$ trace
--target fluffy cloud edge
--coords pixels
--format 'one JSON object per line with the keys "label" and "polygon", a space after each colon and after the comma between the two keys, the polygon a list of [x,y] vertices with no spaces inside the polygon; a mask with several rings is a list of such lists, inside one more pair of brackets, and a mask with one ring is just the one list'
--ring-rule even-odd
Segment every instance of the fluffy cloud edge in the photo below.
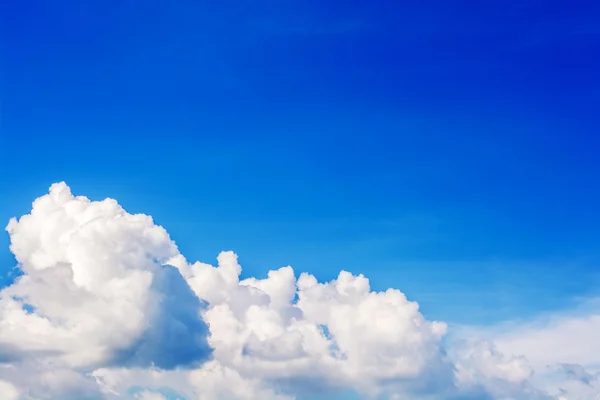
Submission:
{"label": "fluffy cloud edge", "polygon": [[[187,261],[168,234],[147,215],[127,213],[115,200],[92,201],[82,196],[74,196],[63,181],[33,203],[31,213],[7,223],[12,250],[23,273],[12,285],[0,290],[0,389],[15,399],[78,398],[163,400],[165,389],[186,399],[261,399],[284,400],[303,397],[316,391],[332,396],[341,391],[353,390],[368,398],[413,399],[445,398],[468,399],[552,399],[587,400],[600,393],[565,385],[553,387],[534,373],[540,362],[528,344],[540,339],[538,330],[520,331],[520,340],[506,333],[480,332],[475,336],[489,340],[474,340],[473,329],[460,344],[445,348],[446,323],[426,320],[416,304],[395,288],[373,293],[366,277],[342,271],[334,281],[322,283],[306,272],[297,276],[290,266],[271,271],[265,279],[239,279],[241,268],[234,252],[221,252],[215,265]],[[570,374],[588,378],[587,388],[595,375],[573,366]]]}

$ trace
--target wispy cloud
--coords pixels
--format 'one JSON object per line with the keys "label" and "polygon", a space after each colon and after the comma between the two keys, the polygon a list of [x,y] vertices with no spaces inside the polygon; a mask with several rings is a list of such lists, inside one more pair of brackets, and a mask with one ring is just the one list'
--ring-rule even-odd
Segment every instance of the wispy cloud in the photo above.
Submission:
{"label": "wispy cloud", "polygon": [[458,337],[480,337],[495,343],[499,351],[505,354],[522,355],[536,372],[532,380],[552,393],[566,399],[587,400],[600,395],[600,387],[594,386],[600,369],[600,301],[595,297],[582,302],[578,306],[556,312],[546,312],[533,319],[506,321],[495,326],[481,327],[467,327],[457,328]]}

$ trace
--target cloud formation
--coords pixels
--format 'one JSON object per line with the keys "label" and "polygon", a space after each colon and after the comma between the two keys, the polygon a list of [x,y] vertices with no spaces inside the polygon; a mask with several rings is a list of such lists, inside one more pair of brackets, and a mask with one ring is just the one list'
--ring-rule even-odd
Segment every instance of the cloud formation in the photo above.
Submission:
{"label": "cloud formation", "polygon": [[530,321],[504,324],[494,327],[470,329],[462,335],[477,336],[493,340],[498,350],[506,354],[521,354],[535,372],[530,381],[538,387],[543,387],[547,392],[555,394],[559,400],[600,400],[600,385],[598,377],[600,377],[600,299],[589,299],[575,309],[542,316]]}
{"label": "cloud formation", "polygon": [[19,393],[15,386],[13,385],[9,382],[2,380],[0,380],[0,392],[5,400],[18,400],[19,396]]}
{"label": "cloud formation", "polygon": [[[290,266],[271,271],[265,279],[240,279],[241,267],[234,252],[219,253],[216,266],[199,262],[188,262],[163,228],[155,224],[150,216],[128,214],[115,200],[93,201],[72,194],[66,183],[58,183],[34,202],[30,214],[11,220],[6,228],[11,238],[11,248],[23,273],[12,285],[0,290],[0,393],[8,399],[117,399],[159,400],[178,398],[191,400],[242,399],[286,400],[319,394],[331,397],[350,390],[367,399],[518,399],[548,399],[557,398],[532,384],[533,371],[526,358],[504,354],[490,341],[465,340],[449,348],[445,346],[446,323],[426,320],[415,303],[396,288],[374,293],[366,277],[342,271],[332,282],[320,282],[307,272],[297,275]],[[572,365],[569,371],[588,377]]]}
{"label": "cloud formation", "polygon": [[563,363],[559,365],[565,373],[572,379],[582,383],[589,386],[592,386],[593,382],[596,381],[599,375],[598,373],[594,374],[589,374],[583,366],[576,364],[567,364]]}

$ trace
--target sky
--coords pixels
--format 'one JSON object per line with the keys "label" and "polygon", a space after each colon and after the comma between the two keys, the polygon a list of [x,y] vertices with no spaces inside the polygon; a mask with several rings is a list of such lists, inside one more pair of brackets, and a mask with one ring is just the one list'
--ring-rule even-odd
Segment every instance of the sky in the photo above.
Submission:
{"label": "sky", "polygon": [[[337,279],[340,270],[368,276],[373,292],[395,287],[417,302],[425,319],[446,322],[453,332],[473,332],[492,337],[500,348],[527,350],[514,336],[516,331],[549,337],[521,321],[536,321],[536,327],[553,325],[552,335],[564,337],[561,322],[579,318],[595,325],[600,283],[600,197],[599,118],[600,88],[600,3],[589,1],[506,1],[496,4],[436,0],[418,4],[394,1],[154,1],[35,1],[3,3],[0,30],[1,101],[0,144],[0,221],[31,213],[33,200],[47,194],[52,183],[65,182],[73,193],[93,200],[114,199],[128,212],[151,215],[155,223],[165,228],[189,263],[197,261],[214,264],[220,251],[234,250],[242,267],[241,278],[267,279],[267,272],[289,265],[325,283]],[[11,252],[8,233],[0,238],[0,287],[8,287],[19,273],[35,274],[37,261],[16,271],[15,252],[33,251],[37,241]],[[570,364],[597,365],[600,360],[576,360]]]}

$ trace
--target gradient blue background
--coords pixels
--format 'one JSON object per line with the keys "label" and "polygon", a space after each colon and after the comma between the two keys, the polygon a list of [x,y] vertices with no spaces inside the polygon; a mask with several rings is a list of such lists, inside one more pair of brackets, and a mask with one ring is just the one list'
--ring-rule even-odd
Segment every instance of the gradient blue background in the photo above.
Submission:
{"label": "gradient blue background", "polygon": [[[288,265],[330,280],[341,268],[368,275],[375,289],[398,287],[420,303],[426,316],[456,323],[489,323],[567,306],[579,298],[598,295],[600,244],[600,3],[591,1],[505,1],[495,4],[478,1],[299,1],[50,1],[2,2],[1,49],[0,222],[27,212],[33,199],[45,193],[52,182],[65,180],[75,193],[95,199],[114,197],[130,211],[148,213],[167,228],[189,260],[213,261],[220,249],[234,249],[240,256],[245,275],[265,276],[268,269]],[[5,234],[0,240],[0,275],[5,277],[14,264]]]}

